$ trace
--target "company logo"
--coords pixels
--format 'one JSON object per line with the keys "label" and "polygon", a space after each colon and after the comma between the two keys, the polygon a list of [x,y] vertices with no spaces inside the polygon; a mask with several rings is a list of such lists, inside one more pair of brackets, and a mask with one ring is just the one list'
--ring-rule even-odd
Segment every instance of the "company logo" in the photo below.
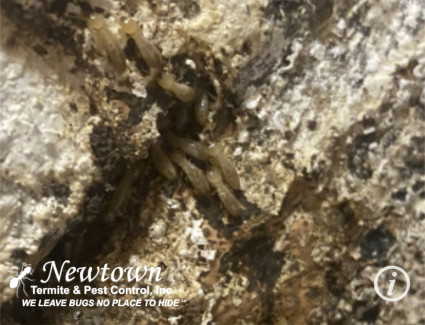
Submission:
{"label": "company logo", "polygon": [[[388,266],[381,269],[376,275],[374,281],[374,287],[377,294],[384,300],[390,302],[395,302],[400,300],[404,298],[407,294],[410,288],[410,279],[407,273],[401,267],[395,266]],[[384,287],[387,288],[386,294],[383,294],[380,289]],[[402,281],[402,277],[404,277],[404,281]],[[403,286],[405,287],[403,292]],[[385,284],[388,283],[388,285]]]}
{"label": "company logo", "polygon": [[36,281],[27,276],[32,274],[34,270],[32,269],[31,265],[27,264],[23,263],[25,264],[22,264],[21,271],[17,273],[13,271],[7,271],[10,273],[14,273],[17,275],[14,277],[10,277],[6,280],[3,282],[9,281],[9,287],[13,289],[16,289],[16,295],[19,299],[18,294],[20,286],[22,286],[23,291],[28,298],[28,295],[25,289],[25,285],[24,280],[32,281]]}
{"label": "company logo", "polygon": [[[35,271],[29,264],[23,264],[19,273],[8,271],[15,274],[3,282],[9,282],[9,287],[16,290],[17,299],[21,287],[26,296],[21,301],[23,307],[106,307],[110,306],[123,307],[133,306],[142,307],[177,307],[188,300],[173,297],[173,288],[163,287],[158,283],[162,280],[161,267],[156,267],[144,265],[125,267],[117,266],[112,268],[105,264],[101,266],[79,267],[71,266],[70,260],[66,260],[58,267],[55,261],[45,262],[38,275],[45,273],[36,283],[29,285],[27,281],[36,281],[29,276]],[[54,286],[47,285],[52,279],[55,284]],[[95,280],[97,285],[91,285]],[[32,297],[28,299],[28,292]]]}

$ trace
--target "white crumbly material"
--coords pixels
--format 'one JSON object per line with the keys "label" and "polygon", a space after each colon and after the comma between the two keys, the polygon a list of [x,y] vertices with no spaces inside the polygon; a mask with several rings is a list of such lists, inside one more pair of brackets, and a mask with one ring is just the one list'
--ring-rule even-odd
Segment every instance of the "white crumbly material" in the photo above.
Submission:
{"label": "white crumbly material", "polygon": [[[0,126],[1,184],[0,211],[1,216],[0,231],[0,278],[5,279],[10,275],[7,271],[18,271],[22,265],[11,265],[11,255],[23,251],[29,256],[49,253],[48,247],[40,247],[44,236],[52,236],[46,241],[50,246],[65,230],[67,220],[78,214],[86,190],[97,176],[97,171],[93,164],[88,138],[91,128],[87,123],[88,116],[83,112],[73,113],[70,108],[70,103],[74,102],[82,108],[88,105],[73,84],[74,80],[66,72],[73,64],[73,59],[61,53],[52,53],[43,59],[20,41],[11,49],[5,43],[13,34],[13,27],[3,22],[0,55],[1,64],[0,89],[0,101],[2,106]],[[57,197],[50,189],[56,185],[65,188],[64,197]],[[15,292],[6,286],[2,286],[1,301]]]}

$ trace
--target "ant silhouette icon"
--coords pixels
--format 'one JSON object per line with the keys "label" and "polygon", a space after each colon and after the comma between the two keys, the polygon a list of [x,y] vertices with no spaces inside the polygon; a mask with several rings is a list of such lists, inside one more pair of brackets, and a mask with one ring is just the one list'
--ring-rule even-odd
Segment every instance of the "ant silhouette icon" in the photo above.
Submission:
{"label": "ant silhouette icon", "polygon": [[[19,273],[19,274],[16,273],[16,277],[10,277],[3,282],[5,282],[10,280],[9,285],[10,288],[15,289],[16,287],[16,295],[19,299],[18,294],[19,288],[22,284],[23,291],[28,298],[28,294],[25,290],[25,284],[23,280],[36,281],[33,279],[31,279],[27,276],[33,273],[34,269],[32,269],[31,265],[27,264],[23,264]],[[7,271],[10,273],[14,273],[16,272],[11,271]]]}

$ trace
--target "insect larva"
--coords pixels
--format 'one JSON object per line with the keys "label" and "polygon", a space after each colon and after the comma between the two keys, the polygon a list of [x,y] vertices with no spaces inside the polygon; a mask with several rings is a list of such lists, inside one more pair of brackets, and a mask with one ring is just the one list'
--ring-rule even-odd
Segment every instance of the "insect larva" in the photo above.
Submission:
{"label": "insect larva", "polygon": [[174,148],[180,150],[189,155],[195,158],[202,160],[207,160],[208,156],[206,147],[200,143],[193,140],[187,138],[179,137],[168,131],[167,135],[167,139],[171,144]]}
{"label": "insect larva", "polygon": [[175,94],[177,98],[183,102],[190,103],[188,102],[193,102],[195,98],[195,92],[193,88],[184,84],[177,82],[174,77],[173,75],[163,73],[157,80],[158,84],[163,88]]}
{"label": "insect larva", "polygon": [[210,107],[208,97],[204,92],[200,94],[196,100],[194,107],[194,115],[197,122],[203,127],[207,126],[208,120],[208,116]]}
{"label": "insect larva", "polygon": [[163,63],[161,55],[159,51],[156,46],[147,41],[144,37],[141,29],[133,19],[129,19],[125,21],[121,21],[121,29],[134,40],[143,58],[146,62],[150,69],[150,73],[149,76],[151,80],[155,79],[161,74],[163,67]]}
{"label": "insect larva", "polygon": [[160,174],[164,177],[169,180],[172,180],[176,178],[177,174],[177,172],[173,164],[166,154],[162,149],[159,143],[155,143],[151,148],[151,153],[152,157],[155,167]]}
{"label": "insect larva", "polygon": [[240,181],[234,165],[232,161],[225,155],[222,145],[218,144],[208,149],[208,156],[210,161],[215,167],[220,169],[224,177],[225,182],[234,190],[239,190],[241,186],[240,185]]}
{"label": "insect larva", "polygon": [[174,151],[171,156],[171,160],[175,163],[184,171],[190,182],[197,192],[202,195],[208,195],[210,192],[210,188],[209,183],[203,172],[197,167],[187,160],[187,159],[183,153],[179,151]]}
{"label": "insect larva", "polygon": [[118,42],[116,36],[108,29],[106,21],[104,17],[99,14],[95,14],[90,17],[88,21],[88,27],[94,39],[99,51],[106,55],[110,61],[114,66],[120,73],[124,72],[126,68],[126,63],[124,53]]}
{"label": "insect larva", "polygon": [[217,190],[217,194],[224,207],[229,214],[233,216],[237,216],[241,214],[242,210],[242,207],[237,199],[224,183],[220,173],[217,169],[214,168],[207,172],[207,178],[211,185]]}

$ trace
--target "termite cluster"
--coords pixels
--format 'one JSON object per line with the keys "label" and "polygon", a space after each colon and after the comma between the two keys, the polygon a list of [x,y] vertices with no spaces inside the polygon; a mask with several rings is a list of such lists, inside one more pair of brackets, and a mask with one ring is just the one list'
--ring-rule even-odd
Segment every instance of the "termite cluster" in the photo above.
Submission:
{"label": "termite cluster", "polygon": [[[160,175],[169,180],[175,180],[178,176],[178,168],[184,173],[197,194],[203,196],[217,194],[225,209],[231,216],[238,216],[243,211],[243,207],[233,193],[234,190],[240,190],[240,181],[233,162],[225,154],[222,144],[215,144],[208,146],[197,140],[192,139],[185,134],[191,123],[196,123],[198,128],[208,130],[209,124],[210,98],[200,87],[195,88],[177,81],[174,75],[164,70],[164,61],[157,47],[144,38],[141,28],[132,18],[120,21],[121,32],[134,42],[140,55],[149,68],[148,85],[154,83],[167,92],[172,93],[183,107],[175,112],[168,112],[158,119],[158,128],[161,133],[160,138],[151,146],[150,157],[156,169]],[[88,21],[88,26],[97,48],[100,53],[107,57],[118,73],[123,73],[126,69],[126,57],[124,51],[115,35],[109,29],[105,19],[101,14],[91,15]],[[170,108],[174,110],[178,108]]]}

